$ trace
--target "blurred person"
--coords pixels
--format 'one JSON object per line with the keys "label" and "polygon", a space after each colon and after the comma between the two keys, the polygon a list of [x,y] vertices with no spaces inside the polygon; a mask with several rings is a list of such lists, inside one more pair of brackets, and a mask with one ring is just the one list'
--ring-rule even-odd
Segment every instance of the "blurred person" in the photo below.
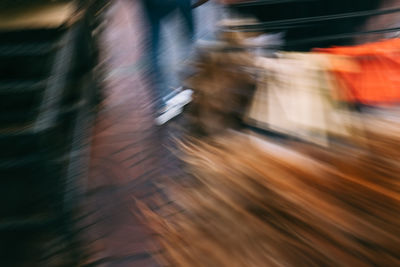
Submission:
{"label": "blurred person", "polygon": [[[173,93],[167,90],[167,85],[163,78],[162,69],[160,60],[161,34],[161,24],[165,21],[166,17],[175,12],[177,12],[182,20],[184,28],[182,33],[185,44],[184,52],[189,51],[194,39],[194,21],[192,11],[192,4],[190,0],[143,0],[143,6],[149,25],[149,39],[150,43],[149,50],[149,56],[151,68],[151,78],[154,83],[155,89],[157,108],[157,113],[156,124],[162,124],[166,122],[181,113],[183,106],[191,101],[191,90],[182,90],[182,88],[178,88],[179,93],[169,99],[166,99]],[[189,53],[185,53],[186,58]]]}

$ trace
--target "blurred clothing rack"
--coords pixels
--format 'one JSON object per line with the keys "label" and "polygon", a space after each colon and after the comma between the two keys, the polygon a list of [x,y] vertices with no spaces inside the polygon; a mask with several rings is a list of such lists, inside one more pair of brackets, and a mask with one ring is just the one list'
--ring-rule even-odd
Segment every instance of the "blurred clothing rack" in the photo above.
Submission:
{"label": "blurred clothing rack", "polygon": [[[350,1],[340,0],[335,1],[323,0],[285,0],[279,1],[275,0],[265,1],[241,1],[237,3],[225,5],[233,19],[232,23],[223,25],[222,30],[236,36],[234,33],[238,33],[238,39],[230,46],[216,48],[227,52],[254,49],[257,55],[261,55],[274,59],[279,55],[278,51],[291,51],[306,52],[318,48],[337,46],[354,46],[365,43],[373,42],[388,38],[396,38],[400,32],[399,18],[400,14],[400,2],[381,0]],[[265,106],[274,106],[273,102],[266,101],[272,94],[264,93],[271,89],[265,89],[265,92],[261,90],[253,100],[259,107],[265,107],[255,110],[254,121],[249,120],[246,126],[253,131],[260,131],[264,134],[278,136],[279,138],[292,137],[285,134],[277,133],[269,121]],[[287,70],[292,66],[290,62],[285,66],[285,70],[278,74],[284,77],[292,77],[286,80],[293,80],[293,73]],[[268,35],[278,34],[283,37],[281,43],[269,42]],[[362,110],[357,108],[359,103],[346,103],[350,112],[359,112]],[[271,113],[272,122],[279,121],[283,115],[278,112]],[[302,99],[290,100],[291,105]],[[378,81],[385,86],[384,77]],[[271,59],[270,66],[278,63]],[[317,103],[312,98],[308,103]],[[292,91],[301,90],[295,86]],[[304,71],[303,76],[308,76],[307,71]],[[308,53],[298,53],[304,55],[308,57]],[[360,55],[362,59],[369,56]],[[313,59],[307,58],[311,64]],[[295,118],[291,121],[298,123]],[[266,37],[259,36],[266,33]],[[313,77],[306,81],[313,81]],[[332,140],[328,137],[328,143]]]}

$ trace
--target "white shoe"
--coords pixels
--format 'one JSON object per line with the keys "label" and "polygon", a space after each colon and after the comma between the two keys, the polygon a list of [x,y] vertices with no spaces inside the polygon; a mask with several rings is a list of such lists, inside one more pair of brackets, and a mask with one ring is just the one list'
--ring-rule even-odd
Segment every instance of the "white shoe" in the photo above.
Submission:
{"label": "white shoe", "polygon": [[154,120],[157,125],[161,125],[167,122],[177,116],[183,111],[183,107],[189,103],[192,99],[193,90],[188,89],[181,92],[166,102],[166,106],[159,116]]}
{"label": "white shoe", "polygon": [[176,95],[166,102],[167,106],[180,106],[182,107],[186,105],[191,102],[192,98],[193,91],[190,89],[185,89],[187,90],[182,91]]}
{"label": "white shoe", "polygon": [[180,107],[177,106],[173,107],[166,108],[166,110],[155,119],[156,126],[157,125],[162,125],[180,114],[184,110]]}
{"label": "white shoe", "polygon": [[162,99],[166,102],[174,97],[181,92],[182,92],[183,88],[182,90],[182,87],[177,87],[179,88],[170,88],[171,90],[171,92],[167,95]]}

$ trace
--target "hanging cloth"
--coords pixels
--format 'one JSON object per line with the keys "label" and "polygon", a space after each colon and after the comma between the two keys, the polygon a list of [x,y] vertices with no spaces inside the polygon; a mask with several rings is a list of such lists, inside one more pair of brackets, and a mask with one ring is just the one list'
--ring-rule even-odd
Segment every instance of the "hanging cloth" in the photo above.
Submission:
{"label": "hanging cloth", "polygon": [[265,73],[254,96],[254,99],[248,113],[247,119],[248,123],[257,127],[275,131],[300,138],[314,143],[318,143],[325,146],[328,142],[328,135],[343,136],[348,136],[349,134],[344,116],[334,100],[333,102],[331,93],[335,84],[326,70],[329,69],[330,60],[330,56],[316,53],[280,53],[278,58],[259,58],[257,65],[263,69]]}
{"label": "hanging cloth", "polygon": [[358,46],[346,47],[338,47],[319,49],[315,49],[315,51],[332,54],[346,56],[348,61],[352,61],[352,64],[357,66],[357,71],[349,71],[339,66],[333,60],[332,65],[337,66],[333,72],[342,87],[338,93],[339,100],[350,102],[355,102],[370,105],[391,105],[400,103],[400,38],[397,38]]}

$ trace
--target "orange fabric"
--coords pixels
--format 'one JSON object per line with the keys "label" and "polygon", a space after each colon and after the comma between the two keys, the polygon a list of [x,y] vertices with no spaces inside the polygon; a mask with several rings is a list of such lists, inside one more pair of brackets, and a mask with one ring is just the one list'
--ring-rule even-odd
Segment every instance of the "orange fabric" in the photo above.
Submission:
{"label": "orange fabric", "polygon": [[337,47],[321,49],[316,49],[317,52],[327,53],[345,56],[359,66],[357,71],[349,71],[348,69],[335,66],[338,63],[333,60],[331,62],[335,69],[333,72],[338,80],[339,85],[343,87],[339,89],[338,95],[341,100],[375,105],[400,103],[400,38],[388,40],[356,46],[348,47]]}

